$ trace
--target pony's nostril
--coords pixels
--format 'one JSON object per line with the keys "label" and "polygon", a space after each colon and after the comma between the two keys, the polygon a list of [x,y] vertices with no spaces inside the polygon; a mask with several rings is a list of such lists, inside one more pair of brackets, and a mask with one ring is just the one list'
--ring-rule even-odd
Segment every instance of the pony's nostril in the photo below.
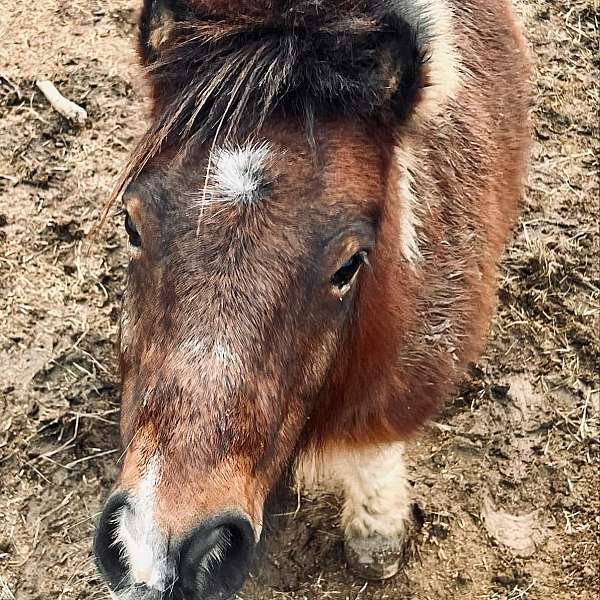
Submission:
{"label": "pony's nostril", "polygon": [[180,569],[180,584],[186,598],[197,599],[217,600],[228,598],[240,588],[248,573],[253,549],[255,544],[252,526],[246,518],[238,515],[226,514],[214,518],[200,525],[184,542],[181,548]]}
{"label": "pony's nostril", "polygon": [[120,517],[123,511],[128,508],[127,493],[121,492],[111,496],[106,503],[98,522],[94,540],[93,551],[97,566],[106,579],[111,589],[116,590],[128,584],[128,567],[125,561],[120,547],[117,542]]}

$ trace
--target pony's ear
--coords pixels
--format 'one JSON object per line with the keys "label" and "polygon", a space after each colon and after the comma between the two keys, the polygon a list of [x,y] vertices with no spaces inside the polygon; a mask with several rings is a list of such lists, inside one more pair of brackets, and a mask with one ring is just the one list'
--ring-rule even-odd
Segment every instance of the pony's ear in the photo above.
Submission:
{"label": "pony's ear", "polygon": [[[388,14],[381,18],[383,33],[379,34],[373,47],[365,49],[365,56],[361,66],[360,53],[355,50],[350,56],[359,57],[354,73],[362,80],[363,90],[368,90],[374,104],[373,113],[383,111],[383,115],[390,110],[396,119],[404,120],[419,101],[420,92],[425,83],[426,42],[424,33],[403,18],[393,14]],[[373,65],[368,59],[369,53],[373,58]]]}
{"label": "pony's ear", "polygon": [[149,64],[155,61],[160,55],[162,50],[167,44],[173,32],[176,21],[180,19],[181,8],[179,4],[178,0],[144,0],[144,2],[139,22],[139,51],[143,64]]}

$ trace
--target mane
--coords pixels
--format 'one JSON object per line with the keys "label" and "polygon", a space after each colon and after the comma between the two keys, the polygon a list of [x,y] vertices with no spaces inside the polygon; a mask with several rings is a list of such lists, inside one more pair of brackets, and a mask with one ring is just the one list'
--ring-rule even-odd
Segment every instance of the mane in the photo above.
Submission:
{"label": "mane", "polygon": [[282,117],[300,119],[304,124],[309,141],[313,143],[313,124],[318,117],[372,118],[401,120],[407,117],[423,83],[420,79],[421,68],[426,59],[424,52],[427,24],[416,19],[406,19],[392,12],[379,9],[371,14],[326,12],[322,4],[311,10],[292,6],[267,19],[241,15],[221,17],[188,9],[170,15],[168,38],[157,52],[151,45],[150,17],[140,27],[141,54],[153,92],[154,107],[151,125],[139,143],[118,182],[112,198],[116,198],[130,181],[136,177],[150,160],[167,147],[182,153],[190,146],[230,138],[256,135],[267,119],[276,114]]}

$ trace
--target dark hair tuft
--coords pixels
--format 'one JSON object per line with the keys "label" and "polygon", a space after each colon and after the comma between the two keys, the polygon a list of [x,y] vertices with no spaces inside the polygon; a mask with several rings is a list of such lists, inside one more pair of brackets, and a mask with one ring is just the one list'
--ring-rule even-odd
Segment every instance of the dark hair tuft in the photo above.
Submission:
{"label": "dark hair tuft", "polygon": [[[154,92],[154,122],[136,150],[121,181],[120,189],[139,173],[145,164],[163,148],[205,142],[218,136],[251,135],[275,112],[304,120],[309,132],[316,117],[325,116],[405,119],[410,111],[418,94],[423,61],[423,31],[394,12],[381,7],[370,14],[326,9],[325,2],[278,0],[269,18],[262,19],[241,15],[225,18],[193,11],[174,0],[146,1],[140,27],[142,55]],[[171,21],[168,43],[158,52],[150,47],[152,28],[160,17],[157,6],[168,14]]]}

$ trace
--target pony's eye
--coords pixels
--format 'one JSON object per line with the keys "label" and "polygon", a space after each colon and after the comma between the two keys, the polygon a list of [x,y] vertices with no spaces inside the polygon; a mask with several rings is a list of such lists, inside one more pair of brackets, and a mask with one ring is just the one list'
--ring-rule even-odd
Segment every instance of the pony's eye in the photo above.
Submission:
{"label": "pony's eye", "polygon": [[330,278],[330,282],[337,294],[341,297],[348,291],[360,268],[366,259],[367,253],[366,251],[358,251],[336,271]]}
{"label": "pony's eye", "polygon": [[137,247],[141,247],[141,238],[139,233],[128,212],[125,212],[125,219],[124,226],[125,224],[125,229],[129,237],[129,240],[132,246]]}

